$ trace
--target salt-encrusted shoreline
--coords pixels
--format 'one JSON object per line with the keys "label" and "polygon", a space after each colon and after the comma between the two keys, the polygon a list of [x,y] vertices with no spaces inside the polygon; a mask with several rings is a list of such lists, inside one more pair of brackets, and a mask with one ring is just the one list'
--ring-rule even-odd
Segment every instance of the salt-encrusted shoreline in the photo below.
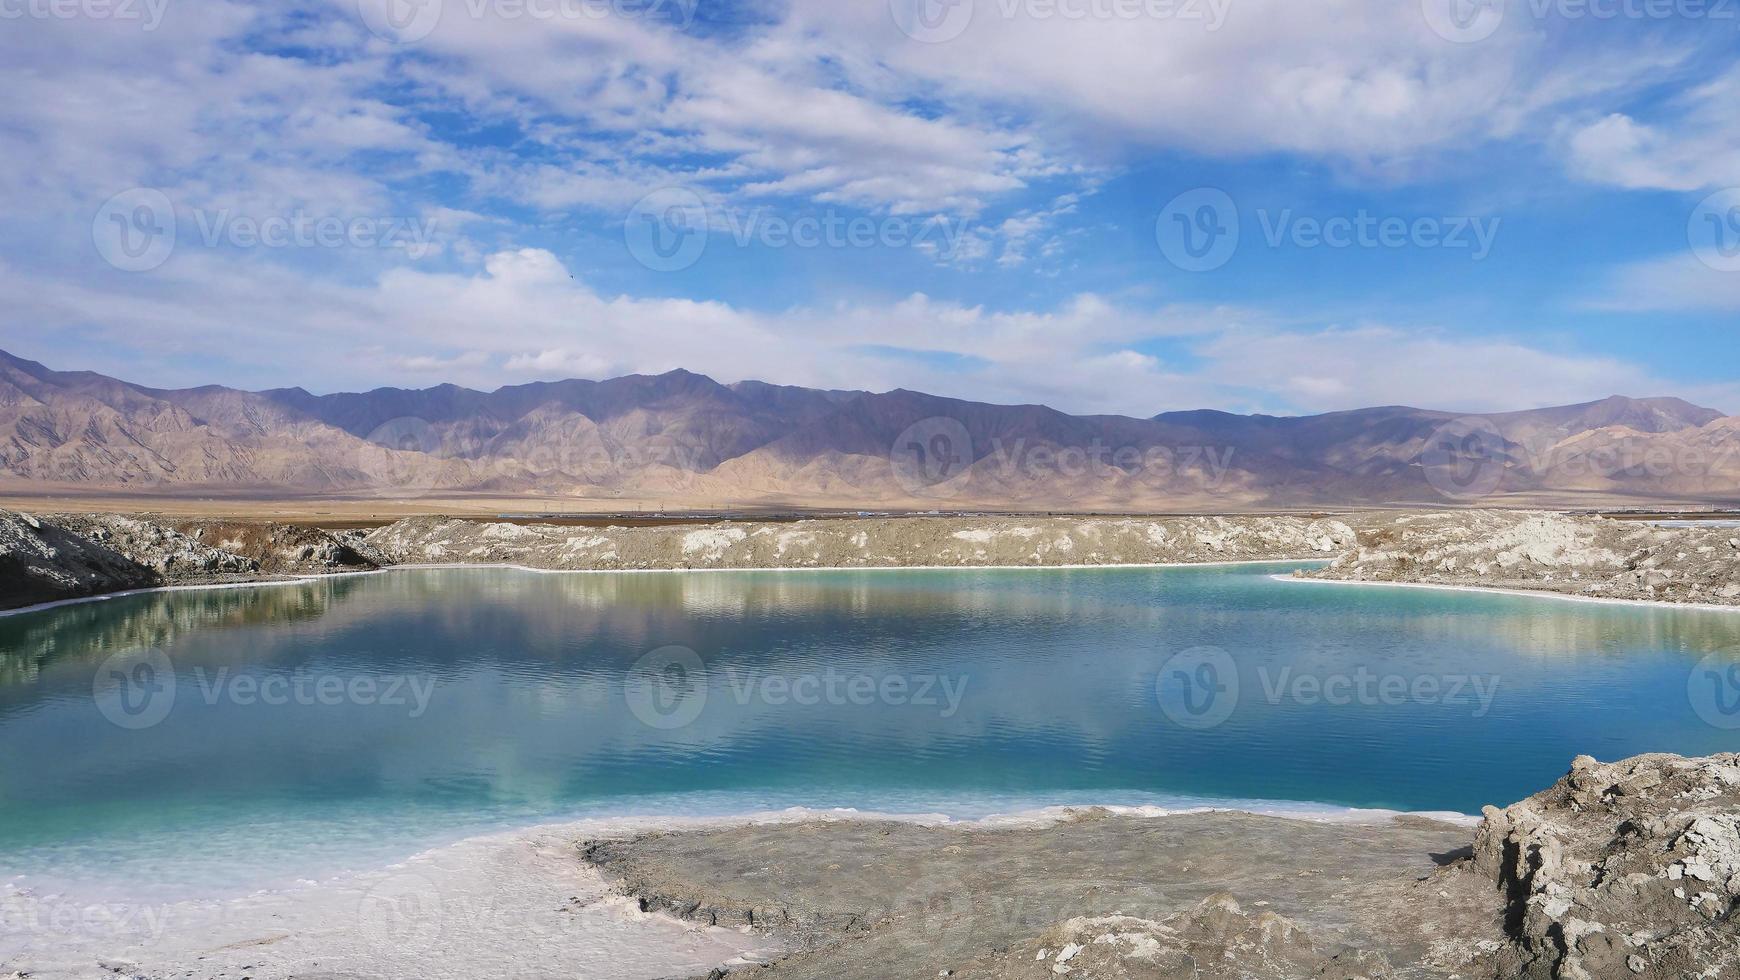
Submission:
{"label": "salt-encrusted shoreline", "polygon": [[173,525],[122,516],[28,517],[0,512],[0,607],[47,608],[49,603],[156,587],[303,580],[307,577],[397,566],[510,566],[539,571],[629,571],[1152,566],[1329,559],[1353,544],[1354,531],[1342,521],[1287,517],[1239,518],[999,518],[935,517],[732,523],[675,527],[589,528],[431,518],[411,519],[365,533],[184,521]]}
{"label": "salt-encrusted shoreline", "polygon": [[4,935],[0,974],[66,977],[350,976],[369,977],[585,976],[593,980],[740,975],[779,980],[837,980],[840,976],[947,977],[986,980],[1187,976],[1279,980],[1316,976],[1676,978],[1725,975],[1740,964],[1733,912],[1740,904],[1740,754],[1697,758],[1653,754],[1606,764],[1581,756],[1553,787],[1503,809],[1488,806],[1479,825],[1363,812],[1358,825],[1221,810],[1060,807],[962,823],[935,815],[799,810],[717,817],[604,818],[489,835],[426,851],[390,867],[232,901],[164,906],[133,935]]}
{"label": "salt-encrusted shoreline", "polygon": [[1740,529],[1720,525],[1660,527],[1650,523],[1551,513],[1474,510],[1393,515],[1385,522],[1360,526],[1357,544],[1325,568],[1308,573],[1306,578],[1364,583],[1399,583],[1558,595],[1572,598],[1618,600],[1716,607],[1740,605]]}
{"label": "salt-encrusted shoreline", "polygon": [[[1477,818],[1455,814],[1400,814],[1395,811],[1247,800],[1242,809],[1217,806],[1087,805],[1051,806],[962,820],[939,813],[887,813],[849,809],[796,808],[706,816],[657,815],[604,817],[546,824],[468,838],[419,852],[393,864],[224,900],[187,900],[123,906],[69,895],[39,895],[30,882],[0,884],[0,975],[96,980],[121,975],[141,980],[177,977],[338,975],[363,977],[545,975],[525,965],[525,943],[534,943],[549,976],[585,976],[592,980],[645,980],[771,962],[796,948],[789,938],[743,927],[705,924],[642,908],[639,899],[621,894],[606,873],[578,859],[580,842],[806,825],[905,826],[986,832],[1052,829],[1094,812],[1136,822],[1186,817],[1213,822],[1262,815],[1282,826],[1294,823],[1383,829],[1400,817],[1433,821],[1469,833]],[[81,934],[45,927],[70,921],[95,927]]]}
{"label": "salt-encrusted shoreline", "polygon": [[1437,583],[1347,579],[1314,577],[1308,573],[1270,575],[1271,580],[1293,584],[1426,590],[1497,595],[1602,605],[1677,609],[1716,613],[1740,613],[1740,604],[1692,603],[1658,599],[1626,599],[1572,594],[1543,589],[1508,588]]}
{"label": "salt-encrusted shoreline", "polygon": [[766,570],[1162,567],[1320,560],[1326,567],[1305,573],[1310,580],[1397,583],[1720,608],[1740,605],[1740,533],[1731,527],[1670,527],[1546,512],[1471,511],[1368,514],[1331,518],[1256,516],[1194,517],[918,517],[727,523],[665,527],[582,528],[431,517],[409,519],[368,532],[188,521],[169,524],[118,516],[27,517],[0,512],[0,608],[40,610],[71,600],[169,587],[269,584],[392,567],[498,566],[540,571],[599,572]]}
{"label": "salt-encrusted shoreline", "polygon": [[[673,575],[790,572],[822,573],[855,572],[962,571],[964,566],[925,565],[905,566],[814,566],[707,568],[589,569],[554,569],[507,563],[409,563],[359,571],[343,571],[297,576],[279,576],[223,582],[159,586],[73,598],[8,609],[0,609],[0,618],[153,593],[223,590],[303,585],[335,579],[409,571],[453,570],[508,570],[540,575]],[[1046,571],[1140,569],[1178,569],[1324,563],[1329,559],[1288,557],[1223,561],[1079,565],[1019,565],[969,566],[971,570],[998,571]]]}

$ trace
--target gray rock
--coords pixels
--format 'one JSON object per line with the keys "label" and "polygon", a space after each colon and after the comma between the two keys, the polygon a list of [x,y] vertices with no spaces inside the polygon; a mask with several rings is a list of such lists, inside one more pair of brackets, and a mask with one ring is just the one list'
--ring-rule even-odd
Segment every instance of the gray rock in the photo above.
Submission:
{"label": "gray rock", "polygon": [[1740,753],[1692,759],[1658,753],[1604,765],[1584,755],[1554,787],[1505,809],[1488,808],[1474,844],[1474,865],[1499,887],[1511,943],[1499,958],[1501,974],[1529,978],[1734,976],[1740,969],[1740,924],[1733,915],[1740,902]]}
{"label": "gray rock", "polygon": [[98,542],[21,514],[0,510],[0,608],[10,608],[158,585],[162,579],[158,571]]}

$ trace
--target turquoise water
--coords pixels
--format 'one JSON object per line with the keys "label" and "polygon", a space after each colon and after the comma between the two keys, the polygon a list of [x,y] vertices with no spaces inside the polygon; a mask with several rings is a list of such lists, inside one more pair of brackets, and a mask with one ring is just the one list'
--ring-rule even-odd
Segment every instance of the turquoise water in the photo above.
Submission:
{"label": "turquoise water", "polygon": [[1550,784],[1579,752],[1606,758],[1659,750],[1698,754],[1740,747],[1740,682],[1740,616],[1710,611],[1586,604],[1528,597],[1274,582],[1279,565],[1183,569],[900,571],[553,575],[498,569],[406,570],[283,586],[147,594],[0,618],[0,880],[195,890],[313,876],[491,829],[598,814],[734,812],[805,804],[974,815],[1063,802],[1162,803],[1231,800],[1464,812],[1517,799]]}

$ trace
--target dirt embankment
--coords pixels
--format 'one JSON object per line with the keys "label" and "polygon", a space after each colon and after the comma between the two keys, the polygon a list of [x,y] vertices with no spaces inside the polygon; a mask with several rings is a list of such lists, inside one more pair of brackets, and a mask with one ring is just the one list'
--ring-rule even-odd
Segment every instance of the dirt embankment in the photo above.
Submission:
{"label": "dirt embankment", "polygon": [[1351,514],[1341,518],[1284,516],[1070,517],[957,516],[726,522],[648,527],[596,527],[435,517],[410,518],[372,530],[324,530],[307,526],[231,520],[159,520],[111,515],[24,516],[0,511],[0,608],[159,585],[250,581],[406,564],[510,564],[557,570],[1059,566],[1335,559],[1327,568],[1299,574],[1318,579],[1544,590],[1590,597],[1740,605],[1740,528],[1670,527],[1544,512],[1477,511]]}
{"label": "dirt embankment", "polygon": [[238,582],[377,568],[397,564],[502,563],[549,569],[596,570],[707,568],[978,566],[1044,566],[1328,558],[1353,545],[1354,529],[1340,520],[1290,517],[1200,517],[1143,519],[942,517],[745,522],[649,527],[598,527],[478,521],[439,517],[411,518],[374,530],[324,530],[305,526],[228,520],[165,520],[113,515],[45,515],[39,518],[0,511],[0,572],[0,609],[154,586]]}
{"label": "dirt embankment", "polygon": [[1301,574],[1305,577],[1337,580],[1417,583],[1549,591],[1589,597],[1693,603],[1740,604],[1740,527],[1662,527],[1647,523],[1551,513],[1482,510],[1394,515],[1360,528],[1357,546],[1323,569]]}
{"label": "dirt embankment", "polygon": [[973,978],[979,980],[1050,977],[1281,980],[1315,977],[1507,978],[1601,980],[1731,976],[1740,958],[1740,754],[1696,759],[1654,754],[1607,765],[1582,756],[1553,788],[1503,810],[1489,807],[1472,841],[1467,829],[1406,816],[1378,826],[1335,825],[1229,813],[1139,817],[1094,811],[1045,827],[929,827],[870,821],[770,825],[581,842],[582,855],[646,907],[698,922],[763,929],[797,952],[746,975],[791,980],[860,976]]}
{"label": "dirt embankment", "polygon": [[0,609],[169,585],[241,582],[381,567],[390,562],[356,532],[331,532],[295,526],[238,522],[166,522],[116,515],[46,515],[39,518],[0,511]]}
{"label": "dirt embankment", "polygon": [[474,522],[439,518],[409,519],[369,533],[366,541],[399,563],[510,563],[550,569],[589,569],[1107,565],[1330,558],[1353,545],[1354,528],[1340,520],[1291,517],[1048,518],[986,517],[912,517],[893,519],[852,519],[648,528],[583,528]]}

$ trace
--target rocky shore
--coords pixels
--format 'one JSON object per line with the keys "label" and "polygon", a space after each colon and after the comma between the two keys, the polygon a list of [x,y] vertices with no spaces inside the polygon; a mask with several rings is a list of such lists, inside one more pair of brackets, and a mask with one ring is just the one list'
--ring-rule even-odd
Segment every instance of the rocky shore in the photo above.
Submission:
{"label": "rocky shore", "polygon": [[439,518],[411,518],[370,533],[368,541],[399,563],[506,562],[550,569],[594,569],[1107,565],[1330,558],[1353,546],[1356,531],[1342,520],[1284,516],[1135,518],[1044,517],[952,517],[936,516],[600,529],[485,523]]}
{"label": "rocky shore", "polygon": [[1144,519],[927,517],[594,528],[427,517],[406,519],[372,531],[333,531],[264,522],[161,520],[113,515],[30,516],[0,511],[0,609],[155,586],[226,583],[379,568],[404,564],[511,564],[551,570],[634,570],[691,568],[866,567],[1142,564],[1330,558],[1353,545],[1354,529],[1340,520],[1290,517],[1201,517]]}
{"label": "rocky shore", "polygon": [[64,972],[33,961],[20,975],[129,978],[582,976],[608,978],[996,980],[1665,980],[1732,978],[1740,968],[1740,753],[1698,758],[1653,754],[1605,764],[1580,756],[1551,788],[1505,808],[1489,807],[1476,827],[1410,815],[1340,823],[1221,811],[1171,813],[1082,808],[964,823],[813,812],[730,818],[626,818],[547,826],[433,849],[386,870],[307,889],[261,891],[237,902],[163,907],[164,932],[44,955]]}
{"label": "rocky shore", "polygon": [[1391,582],[1547,591],[1592,598],[1740,605],[1740,527],[1664,527],[1649,523],[1540,512],[1474,510],[1393,515],[1359,525],[1357,545],[1324,569],[1302,573],[1303,577],[1346,581]]}
{"label": "rocky shore", "polygon": [[1334,559],[1327,567],[1298,574],[1326,581],[1383,582],[1548,591],[1585,597],[1740,606],[1740,528],[1674,527],[1545,512],[1471,511],[1372,512],[1326,517],[1273,516],[1152,517],[929,516],[765,522],[744,521],[647,527],[587,527],[435,517],[413,517],[373,530],[335,530],[240,520],[153,519],[118,515],[24,515],[0,511],[0,609],[156,586],[255,581],[411,564],[511,564],[553,570],[1055,566]]}
{"label": "rocky shore", "polygon": [[392,562],[357,531],[334,532],[287,525],[213,521],[160,521],[120,515],[29,515],[0,511],[0,610],[160,586],[260,581],[382,567]]}
{"label": "rocky shore", "polygon": [[1310,977],[1518,978],[1576,980],[1734,976],[1740,958],[1740,754],[1697,759],[1652,754],[1605,765],[1582,756],[1552,788],[1504,809],[1489,806],[1477,831],[1407,816],[1376,826],[1305,822],[1230,812],[1148,817],[1087,809],[1045,826],[931,826],[869,821],[816,822],[659,834],[581,843],[582,856],[646,908],[702,924],[733,925],[769,933],[794,952],[743,975],[791,980],[863,976],[1005,979],[1046,977],[1289,980]]}

